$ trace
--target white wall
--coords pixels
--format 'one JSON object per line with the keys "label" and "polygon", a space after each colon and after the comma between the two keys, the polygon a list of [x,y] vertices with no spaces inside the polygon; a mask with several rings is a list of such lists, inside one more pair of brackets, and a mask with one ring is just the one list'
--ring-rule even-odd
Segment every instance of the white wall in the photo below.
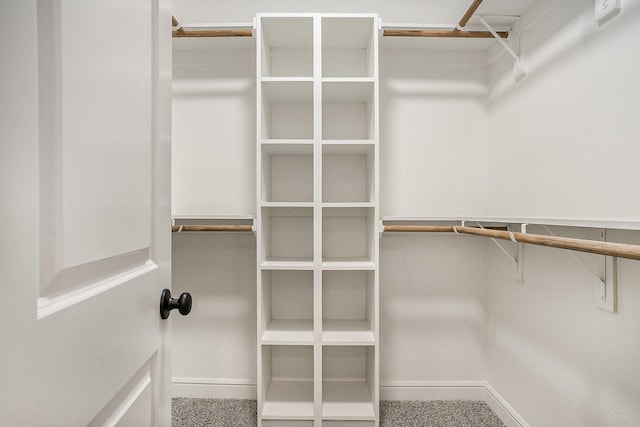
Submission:
{"label": "white wall", "polygon": [[436,382],[449,383],[464,381],[479,381],[484,379],[484,346],[486,318],[484,295],[484,243],[482,239],[461,237],[453,235],[415,234],[392,234],[386,233],[381,240],[380,249],[380,379],[382,387],[430,386]]}
{"label": "white wall", "polygon": [[529,76],[514,86],[511,71],[512,61],[505,54],[491,69],[491,96],[489,110],[489,190],[488,207],[490,215],[513,217],[633,219],[637,221],[640,215],[640,194],[632,183],[640,182],[640,119],[640,78],[640,0],[622,0],[622,13],[600,29],[594,24],[593,3],[580,0],[556,1],[542,0],[522,18],[522,26],[525,31],[524,57],[529,66]]}
{"label": "white wall", "polygon": [[[487,70],[484,52],[462,51],[396,49],[397,43],[383,40],[380,58],[380,197],[381,217],[436,217],[481,216],[486,214],[487,114]],[[380,381],[384,391],[381,398],[400,398],[411,395],[401,390],[415,385],[427,389],[435,385],[453,386],[484,379],[484,343],[486,315],[482,298],[483,270],[483,245],[480,239],[458,239],[454,236],[384,234],[380,244]],[[417,394],[414,399],[444,394]]]}
{"label": "white wall", "polygon": [[[640,219],[640,197],[635,184],[640,181],[640,120],[640,78],[640,2],[622,0],[622,14],[599,29],[593,22],[593,1],[540,1],[523,19],[526,36],[525,58],[529,64],[529,76],[514,86],[508,58],[503,57],[491,67],[491,90],[489,110],[489,214],[518,217]],[[487,381],[531,426],[640,426],[640,262],[619,259],[619,313],[608,313],[592,305],[592,274],[567,251],[526,246],[525,283],[512,281],[507,258],[488,242],[487,253],[488,330],[487,341]],[[639,244],[639,233],[609,230],[609,240]],[[592,231],[564,230],[557,234],[572,232],[579,238]],[[537,227],[530,232],[546,233]],[[584,256],[589,263],[596,256]]]}
{"label": "white wall", "polygon": [[255,91],[255,50],[242,44],[241,49],[226,49],[224,42],[198,43],[206,49],[174,49],[173,83],[172,178],[172,216],[197,215],[204,216],[255,215]]}
{"label": "white wall", "polygon": [[193,298],[192,312],[184,317],[172,312],[172,373],[175,395],[183,396],[255,398],[256,370],[256,258],[255,237],[250,233],[173,233],[173,286],[172,293],[176,299],[181,292],[190,292]]}
{"label": "white wall", "polygon": [[[253,40],[174,40],[173,95],[173,182],[172,212],[174,217],[189,216],[222,217],[255,216],[255,152],[255,52]],[[173,233],[173,293],[176,298],[181,292],[191,292],[193,299],[193,310],[186,318],[173,313],[172,373],[175,396],[255,398],[256,370],[256,258],[255,237],[250,233]]]}
{"label": "white wall", "polygon": [[454,51],[401,50],[383,49],[380,55],[380,202],[382,216],[432,217],[486,216],[487,182],[487,81],[484,52]]}

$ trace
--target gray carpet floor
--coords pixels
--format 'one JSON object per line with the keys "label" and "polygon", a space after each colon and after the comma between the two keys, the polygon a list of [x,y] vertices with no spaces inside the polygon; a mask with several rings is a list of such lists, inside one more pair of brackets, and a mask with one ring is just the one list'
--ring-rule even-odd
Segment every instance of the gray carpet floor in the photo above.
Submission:
{"label": "gray carpet floor", "polygon": [[[504,425],[486,403],[481,401],[380,401],[380,427],[504,427]],[[172,403],[172,427],[253,427],[257,425],[256,400],[209,399],[173,398]]]}

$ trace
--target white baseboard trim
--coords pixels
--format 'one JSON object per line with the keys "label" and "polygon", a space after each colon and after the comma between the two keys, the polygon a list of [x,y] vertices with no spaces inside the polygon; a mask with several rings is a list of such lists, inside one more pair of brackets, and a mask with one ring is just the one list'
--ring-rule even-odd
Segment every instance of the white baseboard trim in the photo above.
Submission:
{"label": "white baseboard trim", "polygon": [[529,427],[528,423],[514,410],[498,392],[485,381],[389,381],[381,382],[380,393],[380,400],[477,400],[486,402],[488,405],[507,427]]}
{"label": "white baseboard trim", "polygon": [[[490,384],[485,381],[387,381],[380,384],[380,400],[477,400],[486,402],[507,427],[530,427],[528,423],[520,416]],[[205,398],[257,399],[257,387],[254,381],[250,380],[234,379],[172,377],[172,397]]]}
{"label": "white baseboard trim", "polygon": [[257,399],[257,387],[255,381],[238,379],[193,378],[179,377],[172,377],[172,397],[204,398],[217,399],[223,398],[234,399]]}
{"label": "white baseboard trim", "polygon": [[484,400],[494,412],[503,422],[508,427],[530,427],[528,423],[517,413],[514,408],[510,406],[507,402],[489,383],[485,383],[485,389],[486,395]]}
{"label": "white baseboard trim", "polygon": [[484,400],[485,392],[484,381],[387,381],[381,382],[380,391],[380,400]]}

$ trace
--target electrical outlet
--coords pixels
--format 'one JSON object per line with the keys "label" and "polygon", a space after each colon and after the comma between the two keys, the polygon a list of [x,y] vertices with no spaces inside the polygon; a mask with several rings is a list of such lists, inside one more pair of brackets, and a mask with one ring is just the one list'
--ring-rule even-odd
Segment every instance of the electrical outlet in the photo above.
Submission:
{"label": "electrical outlet", "polygon": [[603,25],[614,17],[619,14],[620,10],[620,0],[595,0],[595,22],[600,25]]}

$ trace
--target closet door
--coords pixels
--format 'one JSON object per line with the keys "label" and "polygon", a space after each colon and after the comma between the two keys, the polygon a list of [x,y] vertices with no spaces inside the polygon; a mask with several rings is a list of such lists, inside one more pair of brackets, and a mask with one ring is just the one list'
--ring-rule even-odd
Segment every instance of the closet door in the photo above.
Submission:
{"label": "closet door", "polygon": [[0,13],[6,23],[0,46],[0,88],[3,95],[0,104],[0,181],[3,225],[0,234],[0,279],[3,301],[0,313],[0,378],[0,426],[104,426],[170,426],[168,361],[165,353],[167,322],[159,318],[159,303],[162,289],[170,287],[170,224],[169,183],[171,42],[169,1],[128,0],[17,0],[1,2]]}

